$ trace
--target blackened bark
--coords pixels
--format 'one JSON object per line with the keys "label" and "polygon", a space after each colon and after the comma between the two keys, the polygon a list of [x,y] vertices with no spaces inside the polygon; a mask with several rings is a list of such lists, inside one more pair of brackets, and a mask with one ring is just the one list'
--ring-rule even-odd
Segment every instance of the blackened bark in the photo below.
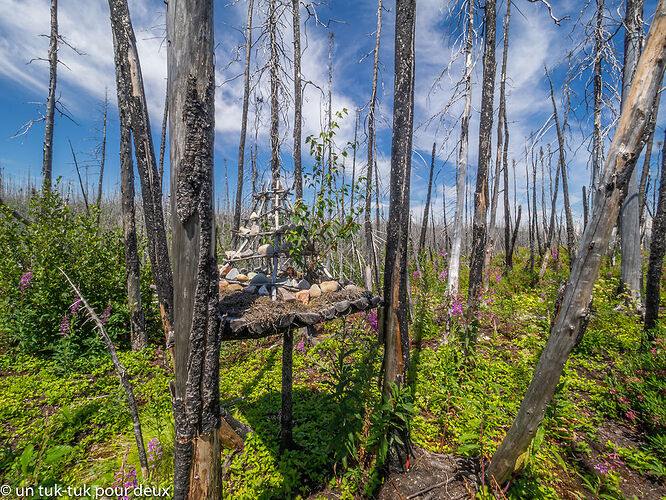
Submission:
{"label": "blackened bark", "polygon": [[140,292],[140,266],[137,243],[135,217],[135,207],[134,203],[135,197],[133,164],[131,146],[131,132],[129,126],[129,119],[121,113],[120,120],[120,154],[121,176],[121,205],[123,228],[126,276],[130,314],[130,326],[132,350],[139,351],[148,346],[145,328],[145,321]]}
{"label": "blackened bark", "polygon": [[603,165],[603,147],[601,123],[601,102],[603,89],[602,70],[602,52],[604,40],[603,33],[603,20],[604,0],[597,0],[597,15],[594,38],[595,39],[594,60],[593,99],[594,105],[593,111],[594,115],[593,136],[592,169],[592,177],[590,185],[591,199],[593,205],[594,203],[598,188],[598,181]]}
{"label": "blackened bark", "polygon": [[220,459],[219,353],[218,280],[213,206],[214,102],[215,83],[213,17],[213,2],[209,0],[171,0],[167,7],[167,25],[170,165],[171,169],[171,201],[175,292],[174,296],[175,380],[171,387],[176,432],[174,464],[174,499],[219,499]]}
{"label": "blackened bark", "polygon": [[303,198],[303,187],[301,157],[302,125],[302,92],[300,28],[300,0],[292,0],[293,22],[294,50],[294,123],[293,137],[294,143],[293,149],[294,161],[294,182],[296,198],[300,200]]}
{"label": "blackened bark", "polygon": [[[425,205],[423,219],[419,241],[419,250],[423,250],[425,243],[427,229],[428,219],[428,215],[430,211],[431,195],[433,176],[435,157],[436,143],[433,143],[432,154],[429,176],[429,180]],[[433,229],[434,232],[434,226]]]}
{"label": "blackened bark", "polygon": [[[410,362],[408,322],[407,273],[407,248],[409,224],[410,183],[414,106],[414,37],[416,6],[416,0],[396,0],[394,109],[392,130],[390,200],[384,272],[384,291],[385,311],[383,317],[384,347],[382,395],[389,401],[393,384],[403,387]],[[400,434],[403,444],[389,451],[389,470],[403,470],[411,452],[411,441],[404,429]]]}
{"label": "blackened bark", "polygon": [[293,333],[290,329],[284,333],[283,340],[282,376],[281,405],[280,424],[281,422],[280,433],[280,448],[281,452],[293,448],[294,446],[292,429],[293,425],[292,409],[293,401]]}
{"label": "blackened bark", "polygon": [[153,145],[149,119],[135,37],[126,0],[109,0],[111,26],[113,37],[119,107],[125,107],[130,121],[137,165],[141,181],[144,217],[148,242],[148,248],[154,280],[161,309],[164,311],[165,329],[169,337],[173,323],[173,277],[169,260],[169,253],[162,204],[162,193]]}
{"label": "blackened bark", "polygon": [[105,90],[104,110],[103,117],[103,132],[101,150],[100,173],[99,177],[98,190],[96,202],[98,209],[98,219],[97,221],[99,225],[101,213],[101,207],[102,191],[104,171],[105,166],[107,126],[108,97],[108,91]]}
{"label": "blackened bark", "polygon": [[655,330],[658,321],[660,301],[660,288],[663,262],[666,251],[666,138],[663,144],[661,177],[660,181],[658,203],[652,226],[652,238],[650,248],[650,254],[647,275],[645,303],[645,319],[644,328],[650,341],[656,338]]}
{"label": "blackened bark", "polygon": [[42,168],[43,188],[47,190],[51,190],[52,182],[53,135],[56,103],[57,65],[58,63],[58,20],[57,13],[58,7],[57,0],[51,0],[50,14],[51,16],[51,28],[49,49],[48,56],[50,77],[48,95],[46,104],[45,123],[45,135],[43,147],[43,163]]}
{"label": "blackened bark", "polygon": [[248,7],[247,24],[245,32],[245,37],[246,41],[245,48],[244,87],[242,111],[240,139],[238,154],[237,188],[236,193],[233,226],[233,241],[232,245],[235,249],[237,232],[240,227],[242,200],[243,194],[244,172],[245,145],[246,139],[249,101],[250,83],[250,65],[252,42],[252,28],[253,0],[249,0]]}
{"label": "blackened bark", "polygon": [[585,185],[583,185],[582,188],[582,193],[583,211],[584,219],[583,228],[584,230],[587,225],[588,221],[588,203],[586,189]]}
{"label": "blackened bark", "polygon": [[270,73],[270,127],[271,153],[270,162],[272,178],[271,188],[277,190],[280,176],[279,147],[279,119],[278,96],[278,88],[279,84],[278,77],[278,56],[276,34],[277,27],[276,10],[276,0],[269,0],[269,28],[270,59],[269,63]]}
{"label": "blackened bark", "polygon": [[651,27],[644,53],[640,59],[632,85],[618,122],[616,132],[608,153],[600,184],[604,189],[596,198],[591,219],[583,234],[580,248],[568,280],[561,306],[556,313],[547,343],[541,355],[532,380],[514,422],[492,459],[485,475],[501,484],[509,478],[515,467],[516,460],[529,446],[544,416],[546,409],[554,394],[569,355],[583,332],[582,328],[589,317],[588,310],[595,282],[619,212],[625,188],[637,160],[635,153],[642,138],[649,119],[650,107],[661,83],[666,57],[666,0],[660,0]]}
{"label": "blackened bark", "polygon": [[485,34],[483,64],[483,76],[479,133],[479,158],[474,199],[474,215],[472,227],[472,251],[471,255],[468,299],[471,305],[476,304],[481,291],[482,278],[487,236],[487,228],[486,224],[488,196],[488,171],[491,155],[491,143],[495,78],[495,46],[496,24],[496,0],[487,0],[485,4],[484,22],[485,28]]}
{"label": "blackened bark", "polygon": [[658,93],[651,111],[651,117],[647,132],[648,136],[646,146],[644,162],[640,180],[638,193],[639,199],[639,216],[641,231],[642,235],[644,232],[645,214],[646,195],[645,195],[648,176],[649,176],[652,151],[656,123],[660,102],[661,93]]}
{"label": "blackened bark", "polygon": [[162,125],[160,143],[160,150],[158,171],[160,188],[162,191],[163,187],[163,180],[164,164],[165,150],[167,129],[168,119],[168,95],[166,95],[164,105]]}
{"label": "blackened bark", "polygon": [[508,126],[505,112],[504,122],[504,126],[506,134],[503,158],[503,175],[504,197],[504,216],[505,250],[505,262],[507,270],[512,268],[513,263],[512,256],[511,233],[511,219],[509,201],[509,187],[508,164]]}

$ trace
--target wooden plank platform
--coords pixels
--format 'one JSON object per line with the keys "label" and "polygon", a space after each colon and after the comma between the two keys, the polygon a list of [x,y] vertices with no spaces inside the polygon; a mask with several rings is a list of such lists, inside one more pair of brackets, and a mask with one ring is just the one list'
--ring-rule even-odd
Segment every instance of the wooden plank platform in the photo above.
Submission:
{"label": "wooden plank platform", "polygon": [[382,299],[367,292],[361,292],[357,298],[342,298],[341,300],[327,303],[318,308],[299,309],[295,307],[293,311],[286,310],[275,316],[269,321],[254,320],[237,315],[232,315],[225,312],[224,301],[220,303],[220,313],[223,320],[220,325],[222,341],[265,338],[272,335],[281,334],[291,329],[295,329],[314,325],[352,314],[370,310],[381,306]]}

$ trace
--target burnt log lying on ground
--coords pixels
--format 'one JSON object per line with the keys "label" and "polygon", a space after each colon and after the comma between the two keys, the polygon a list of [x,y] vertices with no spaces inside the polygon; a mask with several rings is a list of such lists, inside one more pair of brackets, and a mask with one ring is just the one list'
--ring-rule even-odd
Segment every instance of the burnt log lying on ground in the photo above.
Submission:
{"label": "burnt log lying on ground", "polygon": [[339,292],[328,293],[306,305],[298,301],[287,302],[283,301],[272,301],[267,297],[259,297],[238,292],[221,296],[220,309],[221,321],[220,325],[222,341],[250,339],[257,339],[320,323],[375,308],[381,305],[381,298],[365,290],[343,290]]}

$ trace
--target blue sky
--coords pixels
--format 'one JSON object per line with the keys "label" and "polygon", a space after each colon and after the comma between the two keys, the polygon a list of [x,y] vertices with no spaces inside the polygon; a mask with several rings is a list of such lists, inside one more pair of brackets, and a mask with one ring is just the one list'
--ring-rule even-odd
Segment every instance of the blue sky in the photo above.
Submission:
{"label": "blue sky", "polygon": [[[110,97],[105,192],[111,194],[119,190],[118,127],[112,45],[106,0],[60,0],[59,5],[60,34],[85,55],[78,55],[64,45],[59,51],[63,64],[59,67],[58,94],[76,123],[57,115],[54,144],[54,177],[60,176],[78,190],[68,139],[72,144],[92,190],[98,181],[98,160],[93,152],[101,140],[102,105],[106,88]],[[596,4],[573,0],[552,1],[556,17],[569,17],[556,26],[544,4],[514,0],[509,39],[507,98],[510,127],[510,158],[516,158],[519,204],[525,189],[525,142],[531,131],[539,130],[552,114],[544,65],[552,72],[561,113],[561,91],[567,71],[566,53],[579,50],[584,30],[575,26],[579,16],[583,24],[593,17]],[[0,169],[15,185],[40,178],[44,122],[36,122],[24,136],[11,138],[23,124],[38,117],[49,85],[47,63],[33,59],[47,56],[49,25],[49,0],[0,0]],[[447,189],[448,216],[452,218],[455,193],[455,154],[462,100],[457,101],[443,120],[429,120],[445,107],[462,72],[461,59],[452,57],[460,43],[454,21],[455,5],[441,0],[417,0],[415,129],[412,183],[412,205],[416,220],[422,211],[428,171],[420,155],[428,161],[433,141],[437,141],[435,218],[441,218],[441,185]],[[330,18],[335,37],[333,80],[333,110],[348,108],[350,116],[342,121],[337,143],[342,145],[353,138],[354,109],[363,108],[369,100],[372,56],[363,58],[374,49],[377,6],[375,1],[330,0],[329,5],[316,7],[319,20],[325,24]],[[216,191],[221,204],[225,203],[225,158],[230,193],[234,193],[242,98],[242,78],[243,52],[237,49],[243,44],[242,28],[246,22],[247,1],[215,2],[217,83],[216,106]],[[137,38],[155,142],[158,146],[166,81],[166,50],[164,44],[164,3],[160,0],[130,1],[130,10]],[[304,39],[303,76],[314,84],[306,86],[304,108],[304,136],[318,133],[325,119],[325,98],[315,86],[328,90],[328,31],[301,9]],[[393,79],[394,1],[385,4],[380,63],[378,162],[384,190],[389,182]],[[567,154],[573,210],[581,212],[581,186],[589,181],[589,157],[587,136],[591,129],[592,116],[581,103],[590,71],[572,83],[572,98],[577,109],[570,117]],[[481,67],[477,42],[469,155],[472,183],[476,166]],[[292,168],[291,101],[285,99],[281,127],[283,168]],[[268,163],[268,105],[264,103],[258,137],[261,169]],[[291,57],[291,12],[284,11],[282,31],[287,57]],[[617,26],[619,0],[607,1],[607,28],[611,33]],[[507,3],[498,2],[498,69],[502,54],[502,25]],[[253,69],[264,64],[267,55],[261,40],[253,52]],[[255,0],[254,25],[264,22],[267,2]],[[621,64],[624,32],[620,29],[614,38],[616,56]],[[645,17],[648,22],[654,13],[656,0],[646,1]],[[268,72],[254,83],[267,96]],[[362,141],[357,169],[364,167],[364,133],[358,133]],[[552,126],[545,134],[543,143],[556,143]],[[613,123],[612,111],[604,111],[604,127]],[[663,133],[664,113],[659,115],[657,138]],[[606,79],[612,80],[612,64],[606,63]],[[250,105],[249,132],[253,131],[253,109]],[[284,61],[286,74],[293,74],[290,61]],[[609,95],[609,105],[618,108],[618,102]],[[261,28],[256,28],[253,37],[258,39]],[[249,136],[246,159],[249,166]],[[283,82],[291,90],[291,81]],[[308,161],[304,145],[304,161]]]}

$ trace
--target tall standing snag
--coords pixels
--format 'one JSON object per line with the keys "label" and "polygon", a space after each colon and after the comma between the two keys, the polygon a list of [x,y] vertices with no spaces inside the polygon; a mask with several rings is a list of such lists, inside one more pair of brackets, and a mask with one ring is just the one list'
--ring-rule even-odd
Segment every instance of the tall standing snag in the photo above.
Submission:
{"label": "tall standing snag", "polygon": [[174,286],[175,380],[171,386],[172,400],[176,433],[174,463],[174,499],[219,499],[220,460],[219,358],[218,280],[213,209],[214,96],[215,84],[213,18],[213,0],[171,0],[167,7],[169,125],[171,180],[171,191]]}
{"label": "tall standing snag", "polygon": [[485,4],[484,22],[485,26],[485,33],[483,63],[483,76],[481,106],[481,115],[479,129],[479,148],[476,184],[474,196],[474,215],[472,229],[472,251],[470,265],[468,300],[470,304],[475,304],[481,291],[483,268],[486,250],[487,228],[486,216],[488,205],[488,169],[491,158],[491,141],[493,117],[493,108],[495,79],[496,0],[487,0]]}
{"label": "tall standing snag", "polygon": [[157,168],[145,95],[135,36],[130,17],[127,0],[108,0],[110,11],[110,19],[113,38],[119,109],[123,108],[123,112],[131,128],[138,170],[141,182],[144,215],[152,272],[165,325],[167,336],[173,323],[173,278],[169,261],[169,253],[162,204],[161,180]]}
{"label": "tall standing snag", "polygon": [[553,396],[569,354],[575,345],[588,316],[588,308],[597,276],[619,211],[624,189],[634,169],[637,158],[635,153],[648,122],[653,99],[661,83],[666,55],[666,0],[660,0],[652,24],[644,52],[640,59],[635,75],[618,123],[615,136],[611,144],[601,178],[599,195],[595,197],[592,216],[583,234],[578,253],[573,265],[561,305],[552,324],[549,338],[540,358],[530,385],[513,424],[493,457],[487,472],[488,477],[494,477],[499,484],[506,481],[514,469],[515,461],[528,447],[542,420],[547,406]]}
{"label": "tall standing snag", "polygon": [[[385,312],[383,316],[384,348],[383,371],[383,396],[390,399],[392,384],[403,386],[409,366],[408,303],[407,294],[407,248],[409,220],[411,158],[414,110],[414,50],[415,0],[396,0],[395,57],[395,73],[391,160],[390,202],[384,273],[384,288]],[[411,449],[409,436],[402,432],[400,449],[390,450],[389,468],[399,470],[403,468]]]}
{"label": "tall standing snag", "polygon": [[46,106],[45,123],[45,135],[43,147],[43,164],[42,168],[43,188],[51,190],[52,181],[53,134],[56,103],[55,93],[56,93],[58,53],[58,24],[57,11],[58,9],[57,0],[51,0],[50,15],[51,13],[51,30],[48,56],[50,77],[49,82],[49,88]]}

